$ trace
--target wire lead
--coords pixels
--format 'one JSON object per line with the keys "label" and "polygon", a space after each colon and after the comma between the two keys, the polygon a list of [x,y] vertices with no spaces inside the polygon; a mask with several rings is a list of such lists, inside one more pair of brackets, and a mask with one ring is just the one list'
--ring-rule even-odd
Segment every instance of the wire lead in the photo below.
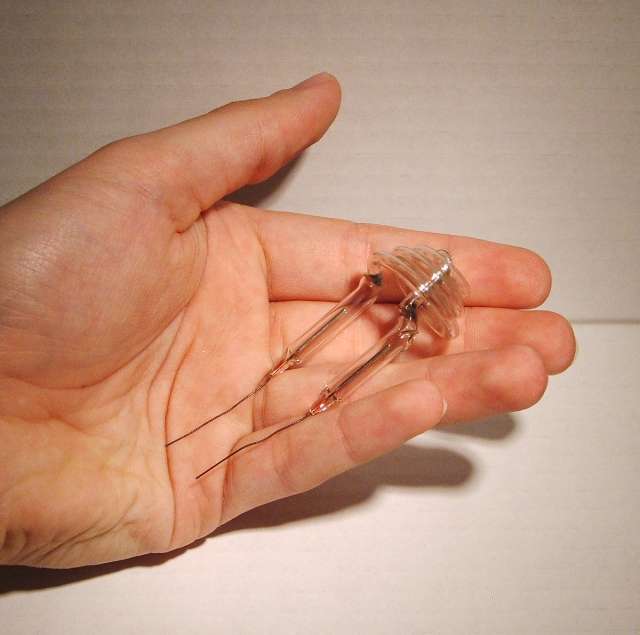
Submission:
{"label": "wire lead", "polygon": [[262,382],[250,392],[245,395],[225,410],[208,419],[192,429],[167,443],[164,447],[168,447],[193,434],[217,419],[227,414],[249,398],[255,395],[266,386],[266,382]]}
{"label": "wire lead", "polygon": [[279,428],[262,438],[243,445],[236,449],[200,473],[195,477],[197,481],[199,479],[241,451],[248,448],[262,443],[276,435],[300,423],[315,414],[308,410],[303,416]]}

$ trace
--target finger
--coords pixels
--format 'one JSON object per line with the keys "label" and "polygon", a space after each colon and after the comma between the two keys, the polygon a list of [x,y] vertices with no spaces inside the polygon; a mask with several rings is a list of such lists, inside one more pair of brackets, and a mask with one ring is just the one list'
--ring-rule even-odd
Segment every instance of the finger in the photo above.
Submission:
{"label": "finger", "polygon": [[[542,303],[550,292],[551,280],[548,266],[538,255],[526,249],[470,238],[425,232],[282,212],[267,211],[256,215],[259,234],[269,268],[270,296],[272,300],[339,300],[353,288],[354,281],[366,271],[368,258],[373,252],[392,249],[398,245],[424,245],[448,250],[457,266],[470,283],[471,294],[467,301],[469,305],[499,306],[517,308],[535,307]],[[383,295],[383,300],[399,301],[398,293],[391,295]]]}
{"label": "finger", "polygon": [[[449,406],[443,421],[470,421],[498,414],[525,409],[538,401],[546,388],[548,377],[540,356],[532,348],[517,345],[489,351],[477,351],[446,356],[441,356],[404,363],[390,364],[360,387],[353,395],[354,399],[368,397],[392,386],[406,382],[425,378],[437,385]],[[304,406],[315,401],[324,385],[339,372],[340,366],[325,366],[289,371],[273,380],[257,399],[254,411],[259,418],[255,423],[256,428],[268,428],[297,415]]]}
{"label": "finger", "polygon": [[[460,335],[452,340],[431,337],[428,333],[421,333],[403,359],[498,348],[516,344],[526,345],[535,349],[541,357],[548,373],[555,374],[564,371],[574,359],[576,343],[572,327],[564,317],[554,312],[540,310],[532,311],[479,307],[467,307],[459,321]],[[358,321],[312,355],[306,364],[339,364],[354,359],[377,341],[397,320],[398,310],[395,304],[375,304]],[[330,309],[335,304],[326,302],[287,301],[271,303],[272,331],[271,351],[274,358],[279,358],[286,347]]]}
{"label": "finger", "polygon": [[231,103],[206,114],[160,130],[126,139],[107,146],[91,158],[103,168],[112,165],[120,180],[130,178],[137,190],[146,192],[167,205],[178,229],[185,229],[206,209],[223,197],[244,185],[266,179],[301,151],[321,138],[336,116],[340,102],[340,88],[336,78],[323,72],[292,88],[279,91],[268,97]]}
{"label": "finger", "polygon": [[[308,419],[233,457],[226,464],[225,501],[220,522],[225,522],[250,508],[309,489],[344,471],[394,449],[410,438],[435,425],[441,418],[445,405],[439,390],[432,383],[422,380],[408,382]],[[259,432],[244,439],[242,443],[261,437]]]}

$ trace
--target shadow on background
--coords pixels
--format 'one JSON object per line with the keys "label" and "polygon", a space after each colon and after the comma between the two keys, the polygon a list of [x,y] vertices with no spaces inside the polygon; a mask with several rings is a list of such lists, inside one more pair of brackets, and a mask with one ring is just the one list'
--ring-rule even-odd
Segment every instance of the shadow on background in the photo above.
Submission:
{"label": "shadow on background", "polygon": [[275,193],[294,177],[295,173],[300,169],[304,161],[303,159],[304,153],[302,153],[264,182],[246,186],[226,197],[225,199],[238,203],[250,206],[259,207],[267,207],[272,200]]}
{"label": "shadow on background", "polygon": [[80,582],[84,580],[115,573],[121,570],[136,567],[151,567],[160,565],[173,558],[202,543],[202,539],[190,546],[165,554],[150,554],[117,562],[69,569],[46,569],[18,566],[12,566],[0,567],[0,596],[8,593],[20,591],[32,591],[47,588],[51,588]]}
{"label": "shadow on background", "polygon": [[468,436],[476,438],[491,440],[502,440],[512,435],[516,428],[516,417],[512,414],[505,414],[481,420],[471,422],[450,424],[437,427],[433,432],[457,435]]}
{"label": "shadow on background", "polygon": [[[446,448],[424,447],[408,444],[372,462],[343,474],[306,493],[276,501],[248,512],[219,528],[215,535],[246,529],[277,526],[310,518],[332,514],[363,503],[372,498],[379,488],[385,486],[426,488],[433,487],[458,487],[464,485],[473,476],[474,466],[464,455]],[[462,435],[494,441],[504,440],[514,432],[516,425],[515,416],[508,414],[480,421],[439,427],[437,431],[446,434]]]}
{"label": "shadow on background", "polygon": [[405,445],[394,452],[339,476],[308,492],[292,497],[276,501],[248,512],[224,525],[216,531],[215,535],[241,530],[277,526],[316,517],[338,513],[351,507],[364,504],[373,497],[380,487],[389,486],[419,488],[460,486],[470,479],[473,469],[471,462],[464,456],[444,448],[427,448],[409,445]]}
{"label": "shadow on background", "polygon": [[[424,447],[408,444],[374,461],[345,473],[306,493],[277,501],[250,511],[219,528],[211,537],[235,531],[275,526],[338,513],[351,507],[364,504],[373,497],[380,487],[450,488],[463,486],[473,475],[474,467],[470,460],[461,454],[446,448]],[[66,585],[136,567],[151,567],[158,566],[203,543],[204,538],[189,546],[166,554],[152,554],[114,563],[65,570],[43,569],[14,566],[0,567],[0,595],[21,591],[29,591]],[[439,428],[436,432],[474,437],[498,442],[511,435],[517,426],[513,415],[503,415],[478,422],[458,424]]]}

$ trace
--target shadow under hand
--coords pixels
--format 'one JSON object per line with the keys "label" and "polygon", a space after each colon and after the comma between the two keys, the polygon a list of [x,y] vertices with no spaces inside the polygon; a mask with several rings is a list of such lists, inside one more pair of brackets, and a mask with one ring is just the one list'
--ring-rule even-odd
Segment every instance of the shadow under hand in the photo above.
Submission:
{"label": "shadow under hand", "polygon": [[22,566],[0,566],[0,596],[8,593],[20,591],[30,591],[67,585],[98,577],[115,573],[122,570],[137,567],[152,567],[161,565],[167,561],[202,543],[202,539],[187,547],[167,553],[155,554],[149,554],[116,562],[79,567],[71,569],[51,569]]}
{"label": "shadow under hand", "polygon": [[451,424],[438,426],[434,431],[449,434],[469,436],[494,441],[502,440],[510,436],[515,432],[517,425],[516,417],[508,413],[485,419],[469,422]]}
{"label": "shadow under hand", "polygon": [[308,492],[292,497],[276,501],[250,511],[224,525],[216,531],[216,535],[238,530],[271,527],[315,517],[337,513],[355,505],[362,504],[371,498],[379,487],[388,485],[402,487],[453,487],[460,486],[470,479],[473,469],[471,462],[462,455],[443,448],[428,448],[411,445],[405,445],[394,452],[365,465],[345,473]]}
{"label": "shadow under hand", "polygon": [[275,193],[285,185],[301,167],[303,154],[300,154],[268,179],[260,183],[243,187],[226,197],[227,200],[249,206],[256,207],[267,207],[272,200]]}

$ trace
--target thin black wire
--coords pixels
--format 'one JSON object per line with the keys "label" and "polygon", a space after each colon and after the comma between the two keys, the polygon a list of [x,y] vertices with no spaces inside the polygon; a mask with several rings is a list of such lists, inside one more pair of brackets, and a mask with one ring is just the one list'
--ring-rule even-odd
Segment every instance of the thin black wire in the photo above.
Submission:
{"label": "thin black wire", "polygon": [[241,446],[230,453],[226,456],[215,463],[196,476],[196,480],[199,479],[241,451],[264,442],[271,438],[277,434],[286,430],[300,423],[314,414],[308,410],[303,416],[279,428],[262,438]]}
{"label": "thin black wire", "polygon": [[178,437],[167,443],[164,447],[168,447],[189,436],[221,417],[227,414],[249,398],[255,395],[267,385],[264,383],[259,385],[253,390],[244,396],[227,409],[219,413]]}

